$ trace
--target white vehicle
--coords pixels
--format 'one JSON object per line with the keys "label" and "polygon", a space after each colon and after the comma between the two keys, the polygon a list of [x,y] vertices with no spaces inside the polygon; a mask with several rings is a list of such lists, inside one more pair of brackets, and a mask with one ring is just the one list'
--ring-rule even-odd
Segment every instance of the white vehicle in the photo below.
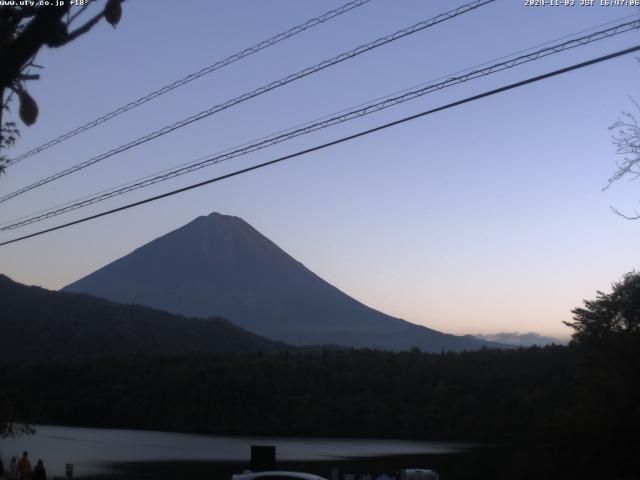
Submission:
{"label": "white vehicle", "polygon": [[246,473],[232,475],[231,480],[326,480],[325,478],[312,474],[302,472],[280,471],[265,471],[261,472],[244,472]]}

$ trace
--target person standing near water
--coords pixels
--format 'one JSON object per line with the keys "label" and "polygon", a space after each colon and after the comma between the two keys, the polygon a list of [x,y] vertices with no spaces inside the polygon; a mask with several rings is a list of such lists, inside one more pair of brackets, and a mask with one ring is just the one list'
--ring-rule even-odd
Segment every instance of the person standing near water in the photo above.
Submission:
{"label": "person standing near water", "polygon": [[32,474],[32,467],[30,462],[28,458],[28,452],[24,451],[22,457],[18,463],[17,468],[20,480],[31,480]]}
{"label": "person standing near water", "polygon": [[46,471],[44,467],[43,462],[41,459],[39,459],[35,468],[33,472],[33,480],[47,480],[47,478]]}

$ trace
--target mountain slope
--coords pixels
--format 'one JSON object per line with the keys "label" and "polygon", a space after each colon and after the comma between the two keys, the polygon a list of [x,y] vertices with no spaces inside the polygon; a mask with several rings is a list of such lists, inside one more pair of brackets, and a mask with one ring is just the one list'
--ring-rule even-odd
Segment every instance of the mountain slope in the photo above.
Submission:
{"label": "mountain slope", "polygon": [[2,344],[0,351],[0,361],[36,361],[69,360],[109,356],[120,356],[136,353],[164,355],[174,355],[192,353],[239,353],[272,352],[290,349],[292,347],[257,336],[240,328],[221,318],[198,319],[168,313],[137,305],[123,305],[89,295],[50,291],[37,287],[30,287],[14,282],[4,275],[0,275],[0,337]]}
{"label": "mountain slope", "polygon": [[320,278],[286,253],[240,218],[213,213],[207,217],[201,217],[157,239],[66,287],[66,291],[88,293],[122,303],[137,303],[180,314],[202,317],[220,315],[249,330],[267,337],[299,345],[328,343],[349,346],[399,350],[416,346],[426,351],[474,349],[497,345],[468,336],[462,337],[445,334],[392,317],[363,305]]}

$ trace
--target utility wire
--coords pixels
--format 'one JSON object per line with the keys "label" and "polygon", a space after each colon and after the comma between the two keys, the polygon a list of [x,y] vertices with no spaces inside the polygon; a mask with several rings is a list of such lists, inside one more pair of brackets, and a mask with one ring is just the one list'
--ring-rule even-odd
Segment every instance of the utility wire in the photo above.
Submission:
{"label": "utility wire", "polygon": [[338,115],[307,124],[263,138],[256,142],[199,159],[184,165],[141,180],[85,197],[75,202],[34,214],[0,225],[0,231],[11,230],[41,221],[103,201],[142,188],[164,181],[216,164],[269,147],[296,137],[355,119],[420,97],[427,94],[484,76],[486,76],[574,48],[640,28],[640,19],[614,26],[610,28],[544,48],[524,55],[519,56],[456,76],[450,77],[445,81],[423,85],[419,88],[403,92],[399,95],[374,103],[370,103],[363,107],[342,112]]}
{"label": "utility wire", "polygon": [[[329,118],[372,103],[398,95],[434,82],[446,79],[490,64],[508,58],[543,47],[562,40],[569,39],[578,35],[611,25],[638,16],[636,12],[599,24],[531,46],[484,62],[425,82],[364,102],[292,127],[234,146],[215,153],[216,155],[231,151],[279,134]],[[5,226],[28,218],[62,208],[121,188],[168,172],[174,169],[190,165],[205,160],[212,155],[206,155],[197,159],[155,172],[88,195],[58,204],[8,221],[0,222],[0,230]]]}
{"label": "utility wire", "polygon": [[456,101],[445,105],[416,114],[341,138],[249,167],[155,196],[73,221],[0,243],[0,247],[6,245],[85,222],[181,193],[272,165],[313,152],[317,151],[361,137],[441,111],[468,103],[549,78],[563,74],[635,52],[640,50],[640,44],[632,47],[576,64],[533,77]]}
{"label": "utility wire", "polygon": [[359,7],[372,0],[353,0],[336,9],[327,12],[317,17],[310,19],[303,23],[232,55],[199,70],[149,93],[94,120],[86,123],[12,159],[7,160],[7,166],[12,165],[97,126],[145,103],[215,71],[303,32],[349,11]]}
{"label": "utility wire", "polygon": [[339,63],[374,49],[458,16],[495,1],[496,0],[477,0],[464,5],[378,39],[315,65],[263,86],[257,89],[193,115],[94,157],[81,163],[61,171],[22,188],[0,197],[0,203],[4,202],[21,194],[88,167],[105,159],[142,144],[243,102]]}

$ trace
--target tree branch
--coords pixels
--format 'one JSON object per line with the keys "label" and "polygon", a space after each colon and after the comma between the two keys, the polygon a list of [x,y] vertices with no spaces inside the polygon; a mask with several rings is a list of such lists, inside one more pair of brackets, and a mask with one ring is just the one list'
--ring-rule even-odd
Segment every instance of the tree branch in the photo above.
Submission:
{"label": "tree branch", "polygon": [[636,210],[635,215],[631,216],[626,215],[622,213],[614,207],[610,206],[611,211],[616,214],[628,220],[635,220],[640,219],[640,215]]}
{"label": "tree branch", "polygon": [[103,9],[102,11],[89,20],[82,26],[72,32],[68,33],[66,38],[60,46],[64,45],[89,31],[104,17],[105,12]]}
{"label": "tree branch", "polygon": [[88,6],[90,6],[92,0],[87,0],[87,3],[80,8],[79,11],[70,17],[67,23],[67,26],[70,26],[72,22],[84,12]]}
{"label": "tree branch", "polygon": [[59,7],[42,7],[33,18],[13,41],[0,48],[0,63],[3,67],[0,71],[0,88],[8,87],[20,74],[25,65],[36,55],[38,51],[51,37],[55,32],[55,28],[61,21],[62,16],[66,13],[66,9]]}

